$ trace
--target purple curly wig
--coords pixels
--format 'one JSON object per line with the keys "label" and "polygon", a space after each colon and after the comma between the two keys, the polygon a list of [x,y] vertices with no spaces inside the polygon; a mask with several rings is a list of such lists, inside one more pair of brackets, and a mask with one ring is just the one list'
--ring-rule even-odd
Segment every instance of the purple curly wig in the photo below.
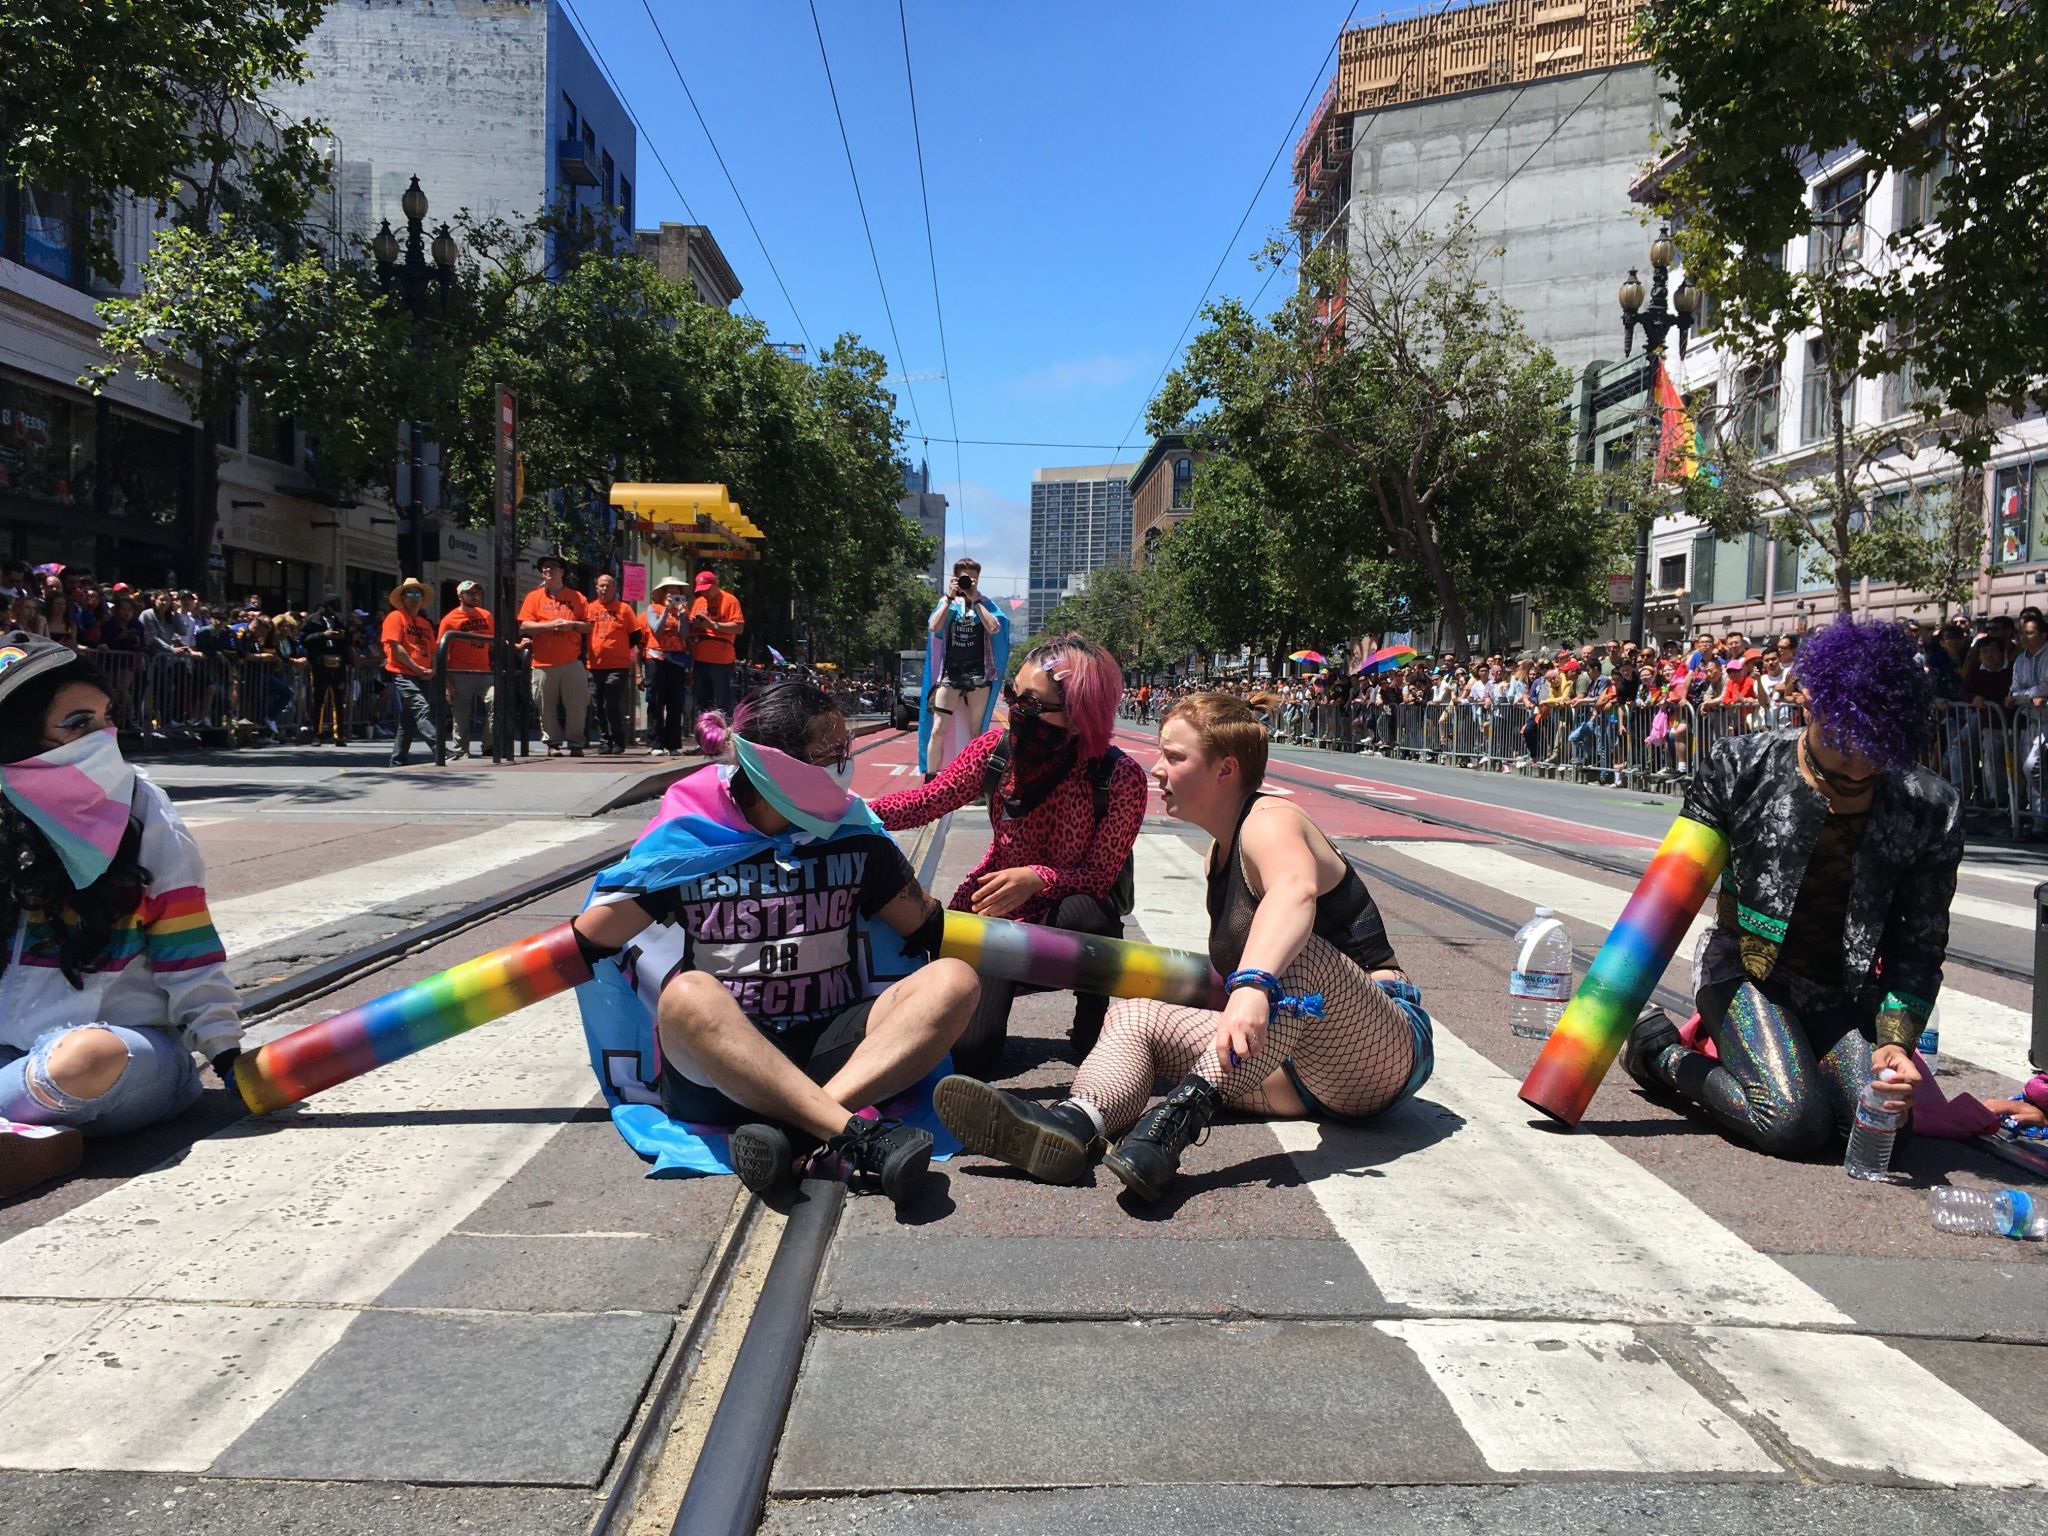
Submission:
{"label": "purple curly wig", "polygon": [[1861,756],[1887,771],[1906,771],[1919,760],[1928,734],[1932,692],[1913,642],[1897,624],[1839,620],[1813,634],[1799,647],[1795,669],[1798,683],[1807,694],[1824,741],[1836,750]]}

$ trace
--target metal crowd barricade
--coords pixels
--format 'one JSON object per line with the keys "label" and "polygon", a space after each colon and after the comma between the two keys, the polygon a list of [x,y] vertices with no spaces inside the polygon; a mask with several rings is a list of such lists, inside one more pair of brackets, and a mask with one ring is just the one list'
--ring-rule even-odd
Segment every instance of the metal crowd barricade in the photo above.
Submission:
{"label": "metal crowd barricade", "polygon": [[2015,835],[2048,833],[2048,706],[2027,705],[2008,712],[2009,765],[2011,773],[2012,828]]}
{"label": "metal crowd barricade", "polygon": [[2004,710],[1996,706],[1960,701],[1937,702],[1926,760],[1927,766],[1957,789],[1967,812],[1993,813],[2017,827],[2017,808],[2010,792],[2011,778],[2006,761],[2012,733]]}
{"label": "metal crowd barricade", "polygon": [[1753,703],[1722,704],[1706,701],[1696,707],[1698,724],[1695,733],[1694,749],[1697,761],[1703,761],[1716,743],[1725,738],[1752,733],[1761,728],[1764,716],[1763,707]]}
{"label": "metal crowd barricade", "polygon": [[1404,702],[1393,706],[1393,732],[1389,750],[1394,756],[1413,760],[1421,758],[1427,750],[1427,706],[1420,703]]}

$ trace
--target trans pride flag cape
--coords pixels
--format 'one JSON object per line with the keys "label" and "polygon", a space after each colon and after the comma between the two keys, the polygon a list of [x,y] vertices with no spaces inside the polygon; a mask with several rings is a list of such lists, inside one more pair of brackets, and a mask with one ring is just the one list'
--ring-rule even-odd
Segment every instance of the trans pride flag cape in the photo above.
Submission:
{"label": "trans pride flag cape", "polygon": [[[599,962],[592,980],[576,989],[591,1061],[616,1126],[633,1150],[652,1160],[650,1177],[732,1172],[725,1128],[670,1120],[659,1103],[652,997],[683,954],[683,936],[671,926],[656,924],[648,929],[616,959]],[[800,842],[885,832],[866,803],[849,794],[843,820],[823,839],[797,829],[773,838],[749,824],[728,791],[730,769],[703,768],[673,785],[631,851],[597,875],[586,905],[681,884],[770,849],[785,855]],[[866,996],[878,994],[922,962],[905,954],[900,937],[884,923],[858,921],[857,946]],[[898,1099],[875,1108],[933,1133],[935,1157],[948,1157],[960,1147],[932,1113],[931,1090],[951,1068],[949,1059]]]}
{"label": "trans pride flag cape", "polygon": [[[988,695],[980,722],[969,722],[960,740],[961,746],[987,730],[992,719],[995,700],[1006,676],[1011,645],[1010,619],[1000,603],[991,603],[998,616],[998,628],[985,636],[986,672],[989,682]],[[929,633],[918,723],[918,756],[920,773],[931,771],[929,746],[935,717],[931,707],[933,688],[943,679],[945,636],[943,626],[940,632]],[[949,616],[960,607],[956,597],[948,602]]]}

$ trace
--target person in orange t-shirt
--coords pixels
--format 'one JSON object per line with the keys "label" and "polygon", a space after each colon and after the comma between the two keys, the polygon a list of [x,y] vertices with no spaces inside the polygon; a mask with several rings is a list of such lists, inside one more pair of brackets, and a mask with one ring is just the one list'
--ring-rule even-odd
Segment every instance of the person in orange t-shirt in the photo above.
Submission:
{"label": "person in orange t-shirt", "polygon": [[390,610],[382,622],[380,636],[385,674],[398,697],[399,714],[390,766],[406,766],[411,743],[416,735],[430,755],[437,745],[437,734],[425,689],[432,676],[435,627],[423,612],[427,589],[417,577],[408,577],[389,593]]}
{"label": "person in orange t-shirt", "polygon": [[448,758],[452,760],[470,756],[468,733],[478,702],[483,705],[486,721],[484,741],[494,740],[494,691],[490,642],[495,633],[492,614],[480,605],[481,584],[467,579],[457,586],[458,606],[443,617],[438,628],[442,636],[456,636],[448,642],[446,666],[451,710]]}
{"label": "person in orange t-shirt", "polygon": [[603,755],[623,755],[633,738],[633,690],[637,685],[639,654],[647,639],[636,610],[619,599],[616,579],[608,573],[595,577],[594,596],[586,606],[591,625],[588,667],[602,740],[599,751]]}
{"label": "person in orange t-shirt", "polygon": [[533,668],[533,696],[549,756],[559,755],[566,745],[570,757],[583,756],[590,692],[584,657],[592,627],[583,596],[566,586],[566,561],[551,553],[538,561],[543,584],[527,593],[519,610],[520,632],[530,643]]}
{"label": "person in orange t-shirt", "polygon": [[644,653],[648,687],[649,743],[656,756],[680,753],[682,733],[689,722],[689,696],[691,667],[687,585],[681,578],[670,576],[655,583],[642,621],[647,644]]}
{"label": "person in orange t-shirt", "polygon": [[689,612],[694,679],[693,696],[696,710],[717,709],[730,721],[735,701],[734,672],[736,659],[735,638],[745,629],[739,600],[721,588],[717,572],[707,567],[694,578],[696,595]]}

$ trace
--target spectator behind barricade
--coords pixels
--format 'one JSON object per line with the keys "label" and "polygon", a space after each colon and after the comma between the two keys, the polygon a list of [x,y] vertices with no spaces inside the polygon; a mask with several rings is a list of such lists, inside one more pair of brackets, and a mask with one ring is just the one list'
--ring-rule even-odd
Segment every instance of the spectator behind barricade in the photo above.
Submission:
{"label": "spectator behind barricade", "polygon": [[642,621],[646,639],[649,744],[656,757],[680,753],[682,735],[687,722],[690,687],[690,652],[687,589],[682,579],[670,576],[655,583]]}
{"label": "spectator behind barricade", "polygon": [[693,672],[693,699],[697,710],[714,709],[729,717],[734,706],[735,639],[744,631],[744,617],[737,598],[722,589],[717,572],[708,566],[695,575],[695,596],[689,611]]}
{"label": "spectator behind barricade", "polygon": [[406,767],[411,743],[416,736],[431,755],[438,741],[426,691],[432,679],[435,627],[425,614],[426,587],[417,577],[407,577],[389,595],[390,610],[380,629],[384,671],[395,694],[399,711],[390,766]]}
{"label": "spectator behind barricade", "polygon": [[99,645],[104,649],[139,656],[144,650],[144,639],[133,594],[124,585],[118,584],[111,590],[114,594],[109,605],[108,616],[100,625]]}
{"label": "spectator behind barricade", "polygon": [[445,660],[450,708],[447,759],[451,761],[471,756],[469,733],[479,703],[486,714],[486,740],[495,740],[494,714],[495,700],[491,641],[495,634],[493,615],[481,605],[481,584],[474,580],[463,580],[457,587],[458,604],[441,619],[438,633],[446,639]]}
{"label": "spectator behind barricade", "polygon": [[0,598],[11,604],[14,599],[29,591],[29,574],[25,562],[9,559],[0,562]]}
{"label": "spectator behind barricade", "polygon": [[355,653],[350,638],[348,622],[342,615],[339,596],[330,593],[301,626],[300,641],[307,657],[314,700],[313,736],[316,741],[326,740],[337,746],[343,743],[349,712],[350,668]]}
{"label": "spectator behind barricade", "polygon": [[1960,663],[1966,651],[1966,634],[1954,620],[1940,626],[1922,626],[1919,649],[1922,668],[1926,672],[1934,696],[1939,704],[1960,700]]}
{"label": "spectator behind barricade", "polygon": [[588,664],[601,739],[598,751],[603,755],[622,755],[633,740],[634,693],[645,634],[634,608],[619,599],[616,579],[607,572],[595,578],[593,598],[586,607],[592,625]]}
{"label": "spectator behind barricade", "polygon": [[12,599],[9,605],[12,621],[12,628],[47,638],[48,634],[43,614],[43,605],[32,592],[23,592]]}
{"label": "spectator behind barricade", "polygon": [[72,616],[72,606],[63,592],[59,590],[45,595],[42,601],[42,634],[73,649],[78,649],[77,633]]}
{"label": "spectator behind barricade", "polygon": [[2013,667],[2005,642],[2000,639],[1995,628],[1978,638],[1967,655],[1961,679],[1961,690],[1965,700],[1985,709],[2002,706],[2012,693]]}
{"label": "spectator behind barricade", "polygon": [[2019,623],[2019,645],[2017,654],[2012,656],[2006,703],[2012,709],[2038,709],[2048,702],[2048,626],[2038,611],[2028,611]]}
{"label": "spectator behind barricade", "polygon": [[[121,758],[105,680],[88,660],[39,637],[17,632],[0,638],[0,867],[7,868],[5,1009],[0,1011],[0,1198],[76,1168],[85,1135],[116,1135],[160,1122],[188,1107],[201,1094],[195,1051],[227,1077],[242,1035],[234,992],[207,906],[200,853],[167,797]],[[61,1127],[55,1134],[22,1134],[24,1127]]]}
{"label": "spectator behind barricade", "polygon": [[571,757],[582,758],[591,692],[585,658],[591,626],[584,597],[566,585],[567,562],[552,553],[539,560],[542,585],[526,593],[519,611],[519,633],[529,642],[532,662],[534,702],[549,757],[561,755],[565,747]]}
{"label": "spectator behind barricade", "polygon": [[1726,661],[1723,668],[1724,676],[1723,688],[1718,702],[1726,706],[1748,705],[1757,702],[1755,678],[1749,669],[1761,651],[1751,649]]}

